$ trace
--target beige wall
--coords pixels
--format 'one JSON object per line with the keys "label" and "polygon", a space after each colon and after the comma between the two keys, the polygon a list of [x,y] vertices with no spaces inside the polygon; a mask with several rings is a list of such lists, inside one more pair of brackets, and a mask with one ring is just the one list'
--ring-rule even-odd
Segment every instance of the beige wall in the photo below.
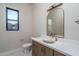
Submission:
{"label": "beige wall", "polygon": [[47,19],[46,21],[47,14],[47,10],[50,4],[51,3],[36,3],[38,4],[33,4],[33,23],[34,21],[33,25],[34,29],[33,27],[34,32],[33,35],[36,36],[40,34],[46,34],[46,25]]}
{"label": "beige wall", "polygon": [[[32,5],[30,4],[0,4],[0,52],[4,52],[9,51],[13,49],[15,49],[21,46],[22,42],[19,41],[22,39],[24,39],[23,43],[31,41],[29,39],[30,35],[31,37],[32,29],[31,25],[32,23]],[[19,10],[19,31],[6,31],[6,8],[4,7],[8,7]]]}

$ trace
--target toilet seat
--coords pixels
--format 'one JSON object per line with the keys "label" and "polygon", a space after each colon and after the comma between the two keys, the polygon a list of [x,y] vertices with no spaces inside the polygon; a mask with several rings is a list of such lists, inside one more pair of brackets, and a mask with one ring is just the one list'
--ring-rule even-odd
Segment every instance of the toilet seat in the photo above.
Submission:
{"label": "toilet seat", "polygon": [[25,43],[27,44],[23,44],[22,47],[25,54],[27,53],[27,49],[30,53],[32,49],[32,43]]}
{"label": "toilet seat", "polygon": [[22,47],[27,47],[25,48],[32,46],[32,44],[30,43],[25,43],[27,44],[23,44]]}

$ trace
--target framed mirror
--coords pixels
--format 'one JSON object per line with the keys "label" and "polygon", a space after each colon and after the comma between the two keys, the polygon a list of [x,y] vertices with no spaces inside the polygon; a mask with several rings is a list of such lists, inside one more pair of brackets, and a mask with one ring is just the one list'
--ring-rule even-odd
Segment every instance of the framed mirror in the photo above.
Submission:
{"label": "framed mirror", "polygon": [[54,8],[49,11],[48,10],[47,21],[47,35],[48,35],[51,36],[49,35],[55,36],[55,35],[59,36],[64,37],[64,12],[62,8],[61,8],[55,7],[57,8]]}
{"label": "framed mirror", "polygon": [[6,7],[6,30],[9,31],[18,31],[19,29],[19,11],[11,8]]}

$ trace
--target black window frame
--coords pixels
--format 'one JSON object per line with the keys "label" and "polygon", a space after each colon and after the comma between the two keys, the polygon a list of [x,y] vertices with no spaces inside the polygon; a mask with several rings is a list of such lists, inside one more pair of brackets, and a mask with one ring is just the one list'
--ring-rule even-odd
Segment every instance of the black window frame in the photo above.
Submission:
{"label": "black window frame", "polygon": [[[19,10],[14,9],[12,8],[6,7],[6,31],[19,31]],[[12,19],[8,19],[8,10],[16,11],[18,13],[17,17],[18,15],[18,19],[16,20],[12,20],[13,21],[17,21],[18,22],[17,26],[18,24],[18,29],[8,29],[8,20],[10,20]]]}

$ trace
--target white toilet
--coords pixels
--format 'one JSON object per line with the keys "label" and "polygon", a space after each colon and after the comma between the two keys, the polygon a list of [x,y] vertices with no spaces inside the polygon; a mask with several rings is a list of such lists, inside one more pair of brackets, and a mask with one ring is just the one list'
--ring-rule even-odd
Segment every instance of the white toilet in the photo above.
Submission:
{"label": "white toilet", "polygon": [[30,52],[32,48],[32,43],[25,43],[27,44],[23,44],[22,47],[25,54],[26,54],[26,51],[29,51]]}

